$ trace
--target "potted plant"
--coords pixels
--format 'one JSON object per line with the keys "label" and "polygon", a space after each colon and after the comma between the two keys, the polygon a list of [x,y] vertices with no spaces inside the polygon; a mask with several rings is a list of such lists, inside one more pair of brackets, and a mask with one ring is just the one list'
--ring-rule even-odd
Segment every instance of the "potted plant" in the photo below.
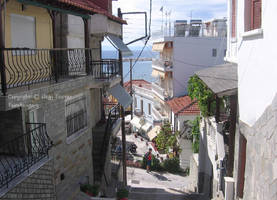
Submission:
{"label": "potted plant", "polygon": [[99,187],[100,186],[96,185],[85,184],[80,186],[80,190],[90,196],[95,197],[98,195],[99,191]]}
{"label": "potted plant", "polygon": [[127,197],[128,199],[129,191],[126,189],[119,189],[117,192],[117,199],[120,200],[128,200]]}

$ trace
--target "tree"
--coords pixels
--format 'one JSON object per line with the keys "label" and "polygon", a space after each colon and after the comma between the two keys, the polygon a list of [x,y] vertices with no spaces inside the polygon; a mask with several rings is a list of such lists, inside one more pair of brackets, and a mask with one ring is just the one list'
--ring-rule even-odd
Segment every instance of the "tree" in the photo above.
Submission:
{"label": "tree", "polygon": [[191,128],[192,141],[192,145],[193,151],[194,153],[198,153],[199,151],[199,145],[200,129],[199,125],[200,123],[200,118],[199,116],[194,119],[196,120],[191,121],[192,129]]}
{"label": "tree", "polygon": [[169,151],[169,149],[173,149],[174,150],[172,151],[177,153],[179,151],[179,147],[177,143],[177,137],[179,136],[179,132],[177,132],[173,133],[173,132],[171,129],[171,124],[169,123],[167,123],[163,125],[158,135],[157,136],[156,141],[157,147],[159,151],[165,151],[167,154]]}

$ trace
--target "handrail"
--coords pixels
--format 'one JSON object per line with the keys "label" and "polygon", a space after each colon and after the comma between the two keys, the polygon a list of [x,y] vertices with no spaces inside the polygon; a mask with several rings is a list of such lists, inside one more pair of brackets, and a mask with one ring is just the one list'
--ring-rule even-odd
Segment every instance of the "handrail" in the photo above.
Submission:
{"label": "handrail", "polygon": [[26,171],[29,171],[30,167],[37,163],[44,158],[48,156],[48,152],[52,145],[52,142],[47,133],[46,124],[42,123],[26,123],[26,127],[28,132],[13,139],[5,143],[0,145],[0,188],[2,188],[5,184],[8,188],[10,182],[20,175]]}
{"label": "handrail", "polygon": [[102,145],[101,152],[105,152],[105,154],[107,155],[103,156],[101,164],[102,164],[103,168],[103,173],[105,181],[107,185],[109,184],[105,173],[105,167],[106,159],[108,152],[107,147],[109,142],[108,138],[110,135],[111,130],[115,122],[119,119],[120,113],[120,106],[118,103],[117,105],[110,109],[109,115],[108,116],[107,123],[105,129],[105,133],[103,139]]}
{"label": "handrail", "polygon": [[115,59],[105,59],[97,61],[93,61],[93,50],[88,48],[62,49],[40,49],[18,48],[0,48],[0,54],[2,58],[0,62],[1,84],[3,94],[6,95],[8,89],[26,86],[30,86],[35,84],[47,82],[58,82],[69,79],[85,76],[91,76],[96,79],[110,79],[119,74],[119,61]]}

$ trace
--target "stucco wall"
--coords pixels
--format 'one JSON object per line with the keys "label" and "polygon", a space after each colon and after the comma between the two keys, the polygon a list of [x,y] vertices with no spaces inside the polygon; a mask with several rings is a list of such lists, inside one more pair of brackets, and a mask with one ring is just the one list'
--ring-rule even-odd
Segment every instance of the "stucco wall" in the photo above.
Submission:
{"label": "stucco wall", "polygon": [[84,23],[81,17],[71,15],[67,15],[68,19],[68,28],[67,43],[67,47],[70,48],[85,48],[84,33]]}
{"label": "stucco wall", "polygon": [[[271,103],[277,90],[276,78],[277,72],[275,57],[276,57],[276,52],[270,50],[276,42],[277,28],[275,24],[277,2],[270,0],[262,0],[262,23],[260,31],[264,34],[255,34],[251,36],[245,37],[244,26],[244,1],[237,1],[237,38],[230,38],[230,33],[231,0],[228,1],[229,20],[228,51],[227,53],[229,61],[236,60],[238,61],[238,77],[240,120],[241,120],[251,126],[255,124],[265,110]],[[236,51],[238,56],[236,57]]]}
{"label": "stucco wall", "polygon": [[[226,42],[226,38],[214,37],[174,37],[173,48],[173,96],[179,96],[183,95],[187,93],[187,84],[189,77],[193,75],[195,71],[203,69],[203,66],[212,66],[224,63],[224,51],[226,50],[227,46]],[[212,56],[212,49],[217,49],[217,56],[215,57]]]}
{"label": "stucco wall", "polygon": [[[153,119],[152,113],[152,109],[154,105],[153,104],[153,97],[147,96],[149,95],[144,95],[143,93],[139,91],[135,91],[134,95],[133,96],[133,100],[134,102],[136,97],[137,101],[137,107],[135,107],[135,103],[133,103],[134,108],[133,110],[135,111],[137,109],[141,110],[141,100],[143,100],[143,106],[144,114],[145,118],[148,122],[153,123],[154,117]],[[148,104],[152,105],[151,106],[151,113],[149,113]]]}
{"label": "stucco wall", "polygon": [[12,13],[15,14],[29,16],[35,17],[36,31],[36,47],[39,48],[52,48],[53,43],[51,42],[53,41],[52,34],[52,25],[51,18],[47,10],[47,9],[42,8],[29,5],[25,5],[25,9],[23,11],[22,8],[22,4],[21,4],[15,0],[11,0],[7,2],[6,17],[5,36],[6,46],[7,48],[11,47],[12,42],[11,39],[11,29],[10,16]]}

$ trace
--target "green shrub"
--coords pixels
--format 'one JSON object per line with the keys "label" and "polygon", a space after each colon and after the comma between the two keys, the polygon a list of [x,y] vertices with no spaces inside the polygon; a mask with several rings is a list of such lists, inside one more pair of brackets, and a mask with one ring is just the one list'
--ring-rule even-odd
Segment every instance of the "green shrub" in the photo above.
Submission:
{"label": "green shrub", "polygon": [[180,166],[180,162],[179,158],[175,157],[167,159],[163,162],[163,168],[167,171],[171,173],[176,173],[181,172]]}
{"label": "green shrub", "polygon": [[[160,162],[159,159],[158,159],[153,155],[152,154],[152,158],[151,169],[153,171],[162,171],[164,170],[163,167],[162,167]],[[142,165],[141,165],[143,169],[146,169],[147,161],[147,160],[144,156],[142,163]]]}
{"label": "green shrub", "polygon": [[80,190],[83,192],[91,194],[93,196],[97,196],[99,192],[99,186],[97,185],[84,184],[80,186]]}
{"label": "green shrub", "polygon": [[199,151],[199,145],[200,131],[200,127],[199,127],[200,122],[200,118],[199,116],[194,119],[196,120],[191,121],[192,128],[191,132],[192,138],[192,145],[193,153],[198,153]]}

